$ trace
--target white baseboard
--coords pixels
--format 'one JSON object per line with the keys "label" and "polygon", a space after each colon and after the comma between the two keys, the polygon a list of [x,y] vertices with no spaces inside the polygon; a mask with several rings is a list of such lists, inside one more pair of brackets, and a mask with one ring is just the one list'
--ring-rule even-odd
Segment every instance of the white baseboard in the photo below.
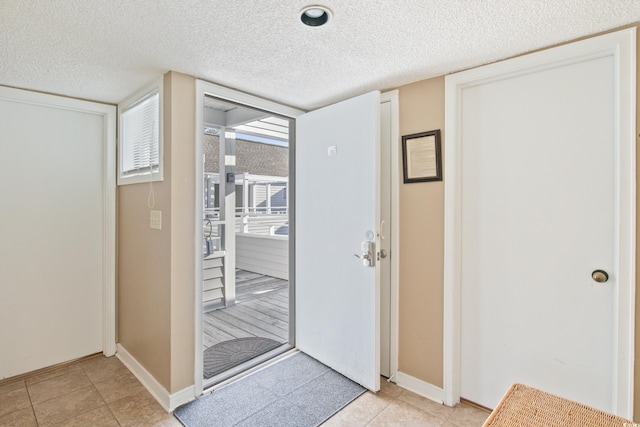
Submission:
{"label": "white baseboard", "polygon": [[426,398],[434,401],[440,404],[443,404],[444,398],[444,390],[441,388],[399,371],[395,375],[396,384],[400,387],[404,388]]}
{"label": "white baseboard", "polygon": [[171,394],[141,365],[122,345],[118,343],[116,356],[133,374],[167,412],[172,412],[176,407],[195,399],[195,388],[193,385],[188,387],[173,394]]}
{"label": "white baseboard", "polygon": [[168,410],[166,407],[167,412],[171,412],[180,406],[195,399],[195,387],[196,386],[192,385],[170,395],[169,396],[169,401]]}

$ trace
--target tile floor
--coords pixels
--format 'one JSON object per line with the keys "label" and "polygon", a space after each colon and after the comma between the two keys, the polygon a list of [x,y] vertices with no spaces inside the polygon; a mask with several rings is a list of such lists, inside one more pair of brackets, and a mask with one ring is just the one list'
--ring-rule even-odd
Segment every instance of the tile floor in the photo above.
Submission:
{"label": "tile floor", "polygon": [[39,426],[93,427],[144,426],[182,426],[171,414],[167,414],[156,401],[116,357],[98,357],[0,386],[0,426],[24,427]]}
{"label": "tile floor", "polygon": [[324,423],[323,427],[349,427],[412,426],[429,427],[433,426],[454,427],[480,427],[488,417],[490,413],[462,403],[453,408],[436,403],[386,381],[386,379],[381,379],[381,389],[377,394],[366,392]]}
{"label": "tile floor", "polygon": [[[61,426],[67,427],[78,426],[106,427],[131,426],[181,426],[172,414],[167,414],[148,392],[116,357],[96,357],[51,371],[0,385],[0,427]],[[368,391],[322,425],[327,427],[344,426],[421,426],[474,427],[482,425],[488,413],[464,404],[451,408],[430,401],[382,380],[382,389],[377,395]]]}

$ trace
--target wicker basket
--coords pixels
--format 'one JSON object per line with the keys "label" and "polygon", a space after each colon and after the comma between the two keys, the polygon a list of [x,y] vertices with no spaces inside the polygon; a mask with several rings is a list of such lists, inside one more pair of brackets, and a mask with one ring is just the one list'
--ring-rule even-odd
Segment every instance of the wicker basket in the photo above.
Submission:
{"label": "wicker basket", "polygon": [[627,427],[639,425],[625,419],[585,405],[563,398],[520,384],[513,384],[486,421],[482,427],[560,427],[581,426],[606,427],[623,426]]}

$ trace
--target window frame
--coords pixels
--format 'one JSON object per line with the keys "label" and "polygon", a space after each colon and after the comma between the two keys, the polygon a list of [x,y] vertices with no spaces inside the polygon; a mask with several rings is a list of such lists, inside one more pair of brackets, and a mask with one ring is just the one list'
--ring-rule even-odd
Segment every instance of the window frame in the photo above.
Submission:
{"label": "window frame", "polygon": [[[160,79],[136,92],[122,101],[117,105],[118,113],[118,161],[117,186],[132,184],[163,181],[163,145],[163,79]],[[124,139],[122,133],[123,127],[122,125],[124,113],[154,94],[158,93],[158,110],[159,114],[158,129],[158,166],[157,171],[149,170],[145,170],[135,174],[123,175],[124,153]]]}

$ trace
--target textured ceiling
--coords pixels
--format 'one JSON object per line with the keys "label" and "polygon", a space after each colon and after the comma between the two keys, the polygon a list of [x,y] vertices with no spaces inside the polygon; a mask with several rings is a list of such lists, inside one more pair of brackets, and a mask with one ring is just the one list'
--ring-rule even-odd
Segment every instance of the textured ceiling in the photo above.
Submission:
{"label": "textured ceiling", "polygon": [[[116,103],[169,70],[181,72],[303,109],[312,109],[375,89],[385,89],[475,66],[640,21],[640,0],[271,0],[0,0],[0,84],[107,102]],[[317,28],[306,27],[299,21],[299,10],[316,2],[332,9],[333,16],[328,25]]]}

